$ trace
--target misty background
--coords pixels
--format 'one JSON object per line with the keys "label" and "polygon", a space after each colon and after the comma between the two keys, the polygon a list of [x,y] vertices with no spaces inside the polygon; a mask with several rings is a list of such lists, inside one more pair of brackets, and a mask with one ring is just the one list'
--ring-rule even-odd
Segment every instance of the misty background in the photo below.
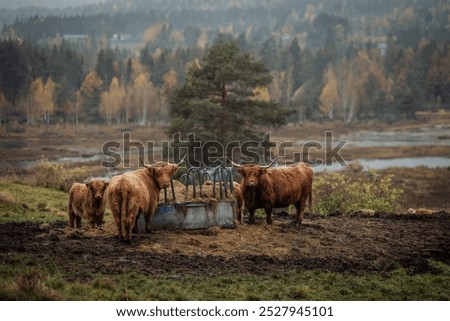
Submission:
{"label": "misty background", "polygon": [[247,0],[219,1],[203,0],[181,1],[174,0],[54,1],[6,1],[0,0],[0,121],[8,123],[137,123],[143,125],[164,124],[170,121],[169,96],[175,87],[184,83],[187,66],[200,62],[205,53],[216,41],[235,41],[241,50],[264,61],[273,78],[272,84],[260,92],[264,99],[276,101],[293,112],[289,121],[296,124],[303,121],[340,120],[350,123],[375,119],[388,122],[414,117],[418,111],[433,111],[450,108],[450,47],[450,3],[442,0],[337,0],[331,1],[309,0]]}

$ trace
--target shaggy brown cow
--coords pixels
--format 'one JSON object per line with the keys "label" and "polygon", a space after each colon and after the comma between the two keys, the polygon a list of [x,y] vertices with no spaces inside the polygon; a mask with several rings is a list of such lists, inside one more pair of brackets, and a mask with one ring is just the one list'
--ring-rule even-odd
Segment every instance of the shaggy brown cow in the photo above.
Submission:
{"label": "shaggy brown cow", "polygon": [[241,187],[244,203],[250,214],[249,224],[255,223],[254,213],[257,208],[264,208],[267,215],[267,224],[272,224],[272,209],[286,206],[294,204],[296,208],[296,223],[301,224],[303,217],[303,213],[306,205],[306,201],[309,196],[309,207],[311,212],[312,194],[313,170],[308,165],[301,163],[292,167],[288,167],[271,169],[269,168],[275,161],[268,166],[252,165],[240,165],[233,163],[237,168],[237,170],[243,177]]}
{"label": "shaggy brown cow", "polygon": [[120,239],[130,243],[131,241],[131,233],[139,214],[145,215],[146,231],[150,232],[150,219],[157,207],[158,203],[158,197],[161,189],[169,187],[170,185],[171,176],[177,171],[179,164],[173,164],[165,162],[160,162],[152,165],[144,165],[145,168],[136,170],[122,175],[115,176],[111,179],[108,194],[109,203],[119,234]]}
{"label": "shaggy brown cow", "polygon": [[76,220],[76,227],[80,229],[82,217],[86,217],[89,221],[90,228],[100,227],[103,223],[105,205],[104,194],[109,183],[102,180],[94,180],[86,184],[74,183],[71,187],[69,194],[68,212],[69,218],[69,224],[73,229]]}

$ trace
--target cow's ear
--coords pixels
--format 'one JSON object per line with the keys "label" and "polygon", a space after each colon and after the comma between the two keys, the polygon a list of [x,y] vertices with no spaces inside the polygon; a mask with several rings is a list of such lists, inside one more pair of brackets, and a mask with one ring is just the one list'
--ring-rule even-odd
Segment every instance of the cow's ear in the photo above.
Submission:
{"label": "cow's ear", "polygon": [[147,170],[152,174],[150,175],[154,175],[155,169],[154,168],[150,166],[146,166]]}
{"label": "cow's ear", "polygon": [[244,172],[243,168],[239,167],[237,168],[237,172],[243,176],[244,176]]}
{"label": "cow's ear", "polygon": [[86,182],[86,185],[89,189],[92,185],[92,182],[88,182],[87,184]]}
{"label": "cow's ear", "polygon": [[176,165],[173,165],[171,171],[171,175],[172,175],[177,172],[178,168],[178,165],[174,164]]}
{"label": "cow's ear", "polygon": [[267,168],[260,168],[260,175],[262,175],[266,173],[267,172]]}
{"label": "cow's ear", "polygon": [[105,188],[107,188],[109,184],[109,182],[105,182],[104,184]]}

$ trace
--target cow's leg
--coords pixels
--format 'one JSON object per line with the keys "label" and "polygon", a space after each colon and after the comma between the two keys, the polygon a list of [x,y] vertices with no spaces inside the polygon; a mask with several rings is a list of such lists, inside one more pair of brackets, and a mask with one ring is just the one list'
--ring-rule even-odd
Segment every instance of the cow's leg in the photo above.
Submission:
{"label": "cow's leg", "polygon": [[121,219],[121,214],[114,211],[113,212],[113,216],[116,226],[118,230],[120,240],[123,241],[124,237],[123,236],[122,224]]}
{"label": "cow's leg", "polygon": [[255,209],[248,209],[249,211],[249,224],[255,224]]}
{"label": "cow's leg", "polygon": [[144,214],[145,222],[145,227],[146,233],[151,233],[152,230],[151,225],[151,215],[149,214]]}
{"label": "cow's leg", "polygon": [[101,227],[103,225],[104,221],[104,213],[102,210],[101,213],[100,211],[96,217],[95,224],[96,222],[97,227]]}
{"label": "cow's leg", "polygon": [[77,228],[81,228],[81,220],[82,220],[80,216],[76,215],[75,217],[76,221],[76,226]]}
{"label": "cow's leg", "polygon": [[88,216],[89,218],[89,225],[91,229],[95,228],[95,223],[96,219],[94,214],[92,213]]}
{"label": "cow's leg", "polygon": [[125,224],[125,228],[124,226],[125,231],[125,235],[124,240],[126,243],[130,244],[131,242],[132,225],[128,221]]}
{"label": "cow's leg", "polygon": [[68,211],[69,219],[69,226],[72,228],[74,228],[75,215],[73,210],[72,207],[69,207],[69,213]]}
{"label": "cow's leg", "polygon": [[302,223],[304,216],[304,210],[306,206],[306,199],[303,199],[303,196],[302,199],[294,204],[296,208],[296,216],[295,223],[299,225]]}
{"label": "cow's leg", "polygon": [[238,208],[238,212],[237,216],[240,224],[242,225],[243,223],[243,208],[241,207],[242,208]]}
{"label": "cow's leg", "polygon": [[127,221],[125,228],[125,242],[129,244],[131,243],[131,238],[132,228],[131,223],[130,225]]}
{"label": "cow's leg", "polygon": [[130,213],[126,218],[125,223],[125,243],[126,241],[129,245],[131,242],[131,238],[133,226],[135,225],[136,217],[138,215],[134,214],[134,215]]}
{"label": "cow's leg", "polygon": [[273,222],[272,217],[272,207],[270,206],[266,206],[264,207],[266,214],[266,221],[268,225],[272,225]]}
{"label": "cow's leg", "polygon": [[135,221],[133,226],[132,229],[132,233],[137,234],[138,232],[138,225],[139,215],[140,214],[136,215]]}

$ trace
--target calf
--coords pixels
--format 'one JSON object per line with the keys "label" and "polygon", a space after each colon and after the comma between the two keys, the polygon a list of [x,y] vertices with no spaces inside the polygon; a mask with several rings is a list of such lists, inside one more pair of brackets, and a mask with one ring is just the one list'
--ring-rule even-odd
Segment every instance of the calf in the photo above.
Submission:
{"label": "calf", "polygon": [[86,184],[78,183],[74,183],[71,187],[69,194],[68,212],[69,218],[69,225],[73,228],[76,220],[76,227],[80,229],[82,217],[88,218],[90,228],[101,227],[103,223],[105,205],[104,196],[105,191],[109,183],[102,180],[94,180]]}

